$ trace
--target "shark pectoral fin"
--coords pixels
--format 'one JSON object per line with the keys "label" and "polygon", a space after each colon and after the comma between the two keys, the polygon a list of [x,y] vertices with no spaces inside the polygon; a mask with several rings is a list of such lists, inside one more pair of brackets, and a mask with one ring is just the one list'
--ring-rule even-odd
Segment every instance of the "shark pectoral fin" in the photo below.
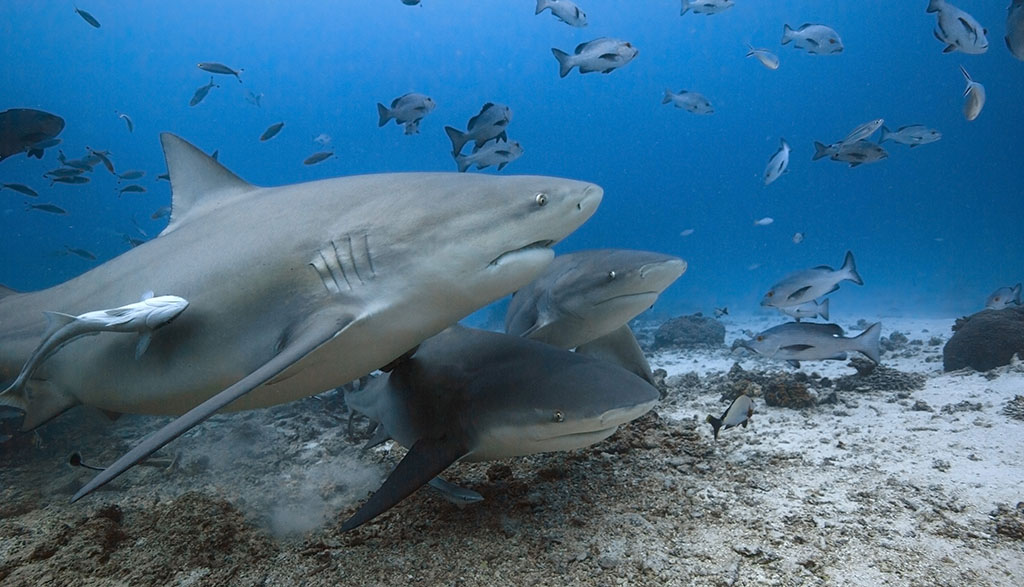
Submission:
{"label": "shark pectoral fin", "polygon": [[483,496],[476,492],[454,484],[438,476],[430,480],[428,484],[437,491],[448,501],[457,505],[466,505],[483,501]]}
{"label": "shark pectoral fin", "polygon": [[653,385],[654,383],[651,368],[628,324],[623,326],[603,336],[577,347],[577,352],[616,364],[641,377]]}
{"label": "shark pectoral fin", "polygon": [[391,439],[391,436],[380,423],[375,423],[373,435],[371,437],[362,448],[363,451],[368,450],[384,443]]}
{"label": "shark pectoral fin", "polygon": [[307,327],[293,337],[274,357],[240,380],[212,397],[146,438],[85,485],[72,498],[72,503],[104,485],[203,421],[227,405],[280,374],[320,346],[335,337],[352,322],[351,314],[326,315],[322,312],[310,317]]}
{"label": "shark pectoral fin", "polygon": [[342,532],[351,530],[371,520],[400,502],[436,476],[457,460],[468,452],[460,443],[447,438],[439,439],[421,439],[417,441],[379,489],[342,525]]}
{"label": "shark pectoral fin", "polygon": [[21,431],[29,431],[43,424],[79,403],[75,397],[59,389],[47,380],[29,379],[20,391],[13,391],[0,397],[0,404],[11,406],[23,410],[25,414],[21,427]]}
{"label": "shark pectoral fin", "polygon": [[139,333],[138,340],[135,351],[135,359],[138,360],[145,353],[149,346],[152,339],[153,331],[151,330],[146,330]]}

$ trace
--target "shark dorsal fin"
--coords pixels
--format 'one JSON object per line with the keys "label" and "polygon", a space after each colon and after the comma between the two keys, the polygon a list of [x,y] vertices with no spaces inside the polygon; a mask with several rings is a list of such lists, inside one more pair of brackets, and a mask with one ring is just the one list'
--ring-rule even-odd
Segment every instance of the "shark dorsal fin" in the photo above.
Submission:
{"label": "shark dorsal fin", "polygon": [[12,295],[19,293],[18,291],[8,287],[0,285],[0,298],[6,297]]}
{"label": "shark dorsal fin", "polygon": [[170,222],[161,235],[171,232],[189,219],[203,214],[205,210],[213,209],[240,195],[258,188],[243,180],[225,167],[190,143],[171,133],[161,133],[161,140],[172,187],[172,201]]}

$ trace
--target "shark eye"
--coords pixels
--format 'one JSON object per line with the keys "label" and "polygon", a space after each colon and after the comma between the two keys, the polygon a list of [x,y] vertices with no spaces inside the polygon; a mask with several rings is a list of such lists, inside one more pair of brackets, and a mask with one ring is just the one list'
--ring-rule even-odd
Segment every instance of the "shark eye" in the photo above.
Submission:
{"label": "shark eye", "polygon": [[764,337],[762,336],[757,336],[756,339],[757,342],[762,342],[764,339]]}
{"label": "shark eye", "polygon": [[553,415],[553,421],[557,423],[560,423],[564,421],[564,416],[561,411],[555,411]]}
{"label": "shark eye", "polygon": [[773,297],[774,293],[774,291],[769,291],[768,293],[767,291],[766,297]]}
{"label": "shark eye", "polygon": [[609,280],[614,280],[616,277],[616,273],[613,269],[612,271],[609,271],[608,276]]}
{"label": "shark eye", "polygon": [[538,193],[535,198],[538,205],[542,207],[546,205],[548,198],[546,194],[542,193]]}

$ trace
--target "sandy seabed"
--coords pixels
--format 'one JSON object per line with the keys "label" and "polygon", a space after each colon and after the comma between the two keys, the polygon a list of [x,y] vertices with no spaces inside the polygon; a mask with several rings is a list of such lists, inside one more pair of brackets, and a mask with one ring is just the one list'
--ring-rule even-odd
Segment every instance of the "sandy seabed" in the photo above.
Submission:
{"label": "sandy seabed", "polygon": [[[485,496],[483,503],[457,507],[426,487],[365,526],[343,535],[340,525],[398,462],[405,450],[389,446],[363,452],[365,421],[357,421],[351,437],[342,397],[334,392],[272,409],[216,417],[165,448],[153,466],[139,466],[94,495],[70,505],[69,498],[92,474],[66,463],[74,450],[88,462],[109,463],[167,418],[125,417],[112,424],[93,410],[75,409],[33,434],[21,435],[0,446],[0,585],[667,585],[1021,585],[1024,577],[1024,400],[1024,366],[1018,363],[986,373],[941,371],[941,350],[954,320],[883,319],[883,337],[898,331],[908,338],[882,355],[886,369],[862,378],[845,361],[807,363],[799,370],[725,348],[652,353],[651,366],[665,370],[665,399],[649,414],[589,449],[484,463],[456,464],[444,476]],[[751,426],[723,431],[716,443],[704,415],[721,413],[738,390],[756,395]],[[728,341],[779,322],[762,317],[725,318]],[[764,398],[781,387],[785,401],[816,403],[803,409],[767,405]]]}

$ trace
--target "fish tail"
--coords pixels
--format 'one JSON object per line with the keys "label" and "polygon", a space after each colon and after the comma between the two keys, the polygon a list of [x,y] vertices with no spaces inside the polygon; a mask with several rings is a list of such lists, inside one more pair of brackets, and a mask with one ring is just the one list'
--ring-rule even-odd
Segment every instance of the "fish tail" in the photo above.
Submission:
{"label": "fish tail", "polygon": [[670,89],[666,88],[664,91],[664,95],[661,103],[663,104],[667,104],[671,102],[672,98],[672,93]]}
{"label": "fish tail", "polygon": [[384,126],[391,118],[391,114],[389,110],[386,106],[381,103],[378,103],[377,106],[379,118],[378,125],[380,127]]}
{"label": "fish tail", "polygon": [[535,14],[540,14],[544,9],[549,8],[548,0],[537,0]]}
{"label": "fish tail", "polygon": [[720,430],[722,426],[722,420],[713,416],[714,415],[708,415],[706,418],[706,422],[711,424],[713,428],[714,438],[716,441]]}
{"label": "fish tail", "polygon": [[819,306],[818,311],[818,315],[825,320],[829,320],[829,300],[827,297]]}
{"label": "fish tail", "polygon": [[788,24],[784,24],[784,29],[783,36],[781,42],[782,46],[783,45],[787,44],[792,41],[793,37],[793,30]]}
{"label": "fish tail", "polygon": [[450,126],[446,126],[444,129],[452,143],[452,154],[457,158],[468,140],[466,134]]}
{"label": "fish tail", "polygon": [[459,173],[466,172],[468,168],[472,165],[472,163],[467,156],[460,155],[456,155],[455,160],[457,164],[458,169]]}
{"label": "fish tail", "polygon": [[863,280],[857,271],[854,258],[851,251],[847,251],[840,271],[847,274],[846,279],[850,280],[859,285],[863,285]]}
{"label": "fish tail", "polygon": [[688,4],[687,0],[682,0],[682,5],[680,14],[681,16],[686,14],[690,9],[690,5]]}
{"label": "fish tail", "polygon": [[571,56],[565,52],[553,47],[552,52],[559,63],[559,74],[561,78],[566,77],[574,65],[572,62]]}
{"label": "fish tail", "polygon": [[884,124],[881,128],[881,136],[879,142],[880,144],[885,142],[886,140],[890,139],[890,136],[892,133]]}
{"label": "fish tail", "polygon": [[747,41],[746,46],[747,46],[749,50],[747,54],[746,53],[746,57],[750,57],[755,55],[755,49],[753,45]]}
{"label": "fish tail", "polygon": [[945,3],[944,0],[929,0],[929,4],[926,10],[927,13],[931,13],[940,11]]}
{"label": "fish tail", "polygon": [[828,156],[829,152],[829,147],[817,141],[814,141],[815,153],[812,158],[812,160],[817,160],[824,157]]}
{"label": "fish tail", "polygon": [[881,327],[881,322],[876,322],[863,332],[852,339],[857,342],[857,350],[865,355],[876,364],[880,362],[880,352],[879,347]]}

